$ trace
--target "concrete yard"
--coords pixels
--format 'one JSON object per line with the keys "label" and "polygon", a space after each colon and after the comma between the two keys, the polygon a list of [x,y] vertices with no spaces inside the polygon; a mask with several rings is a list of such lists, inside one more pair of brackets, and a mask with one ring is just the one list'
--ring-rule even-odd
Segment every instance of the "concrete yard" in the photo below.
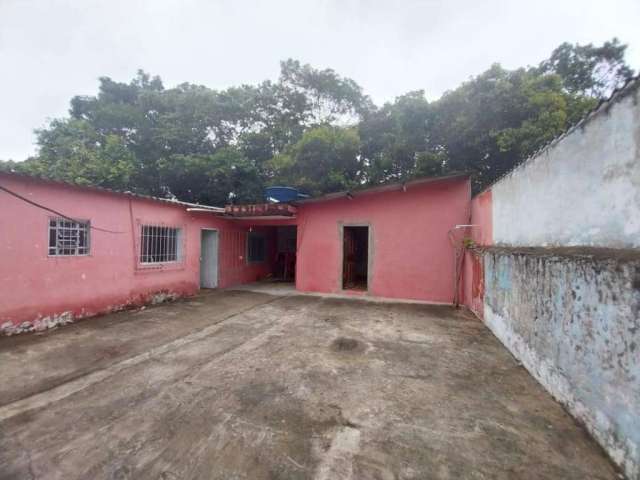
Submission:
{"label": "concrete yard", "polygon": [[466,312],[443,306],[377,302],[287,294],[272,295],[246,290],[215,290],[184,301],[86,320],[51,332],[0,338],[2,381],[0,392],[0,479],[347,479],[612,479],[618,475],[597,445],[515,360],[482,323]]}

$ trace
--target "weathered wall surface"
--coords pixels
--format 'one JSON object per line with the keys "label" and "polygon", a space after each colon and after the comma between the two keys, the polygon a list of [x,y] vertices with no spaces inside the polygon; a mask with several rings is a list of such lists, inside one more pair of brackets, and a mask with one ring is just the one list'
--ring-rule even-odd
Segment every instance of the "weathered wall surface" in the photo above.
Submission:
{"label": "weathered wall surface", "polygon": [[[75,218],[89,220],[93,226],[120,233],[110,233],[92,229],[89,256],[48,256],[48,221],[55,215],[0,191],[0,326],[5,325],[7,331],[26,322],[23,329],[44,328],[68,321],[154,300],[192,294],[199,290],[200,229],[205,228],[217,229],[219,233],[219,286],[224,287],[255,280],[270,272],[271,263],[246,264],[246,237],[249,226],[216,217],[208,213],[187,212],[185,207],[111,193],[94,191],[0,173],[0,184],[24,197]],[[138,261],[140,227],[144,224],[158,224],[181,228],[183,258],[180,262],[142,267]]]}
{"label": "weathered wall surface", "polygon": [[[482,318],[484,306],[484,281],[482,257],[477,251],[466,250],[463,264],[462,287],[462,295],[463,303],[479,317]],[[476,246],[485,246],[492,245],[493,241],[492,210],[492,191],[488,190],[475,196],[471,202],[471,222],[473,226],[469,230],[471,238]]]}
{"label": "weathered wall surface", "polygon": [[640,252],[578,251],[535,249],[527,251],[508,249],[490,249],[484,253],[485,279],[484,322],[537,380],[581,421],[618,464],[622,466],[630,478],[640,478]]}
{"label": "weathered wall surface", "polygon": [[598,112],[589,120],[504,178],[492,187],[494,238],[495,244],[528,246],[533,245],[585,245],[621,248],[640,247],[640,107],[640,89],[632,84],[629,94]]}
{"label": "weathered wall surface", "polygon": [[478,245],[491,246],[477,254],[467,253],[464,280],[465,304],[476,313],[543,386],[579,419],[631,479],[640,479],[640,95],[637,78],[572,130],[499,181],[472,201],[472,223],[482,226],[473,238]]}
{"label": "weathered wall surface", "polygon": [[342,293],[342,243],[339,226],[352,224],[369,225],[371,232],[369,286],[368,294],[375,296],[451,303],[455,289],[453,250],[446,233],[456,225],[468,223],[470,188],[468,178],[446,180],[410,187],[405,191],[394,191],[358,196],[351,200],[344,198],[321,202],[301,205],[298,211],[298,253],[296,271],[296,285],[299,290],[329,293]]}

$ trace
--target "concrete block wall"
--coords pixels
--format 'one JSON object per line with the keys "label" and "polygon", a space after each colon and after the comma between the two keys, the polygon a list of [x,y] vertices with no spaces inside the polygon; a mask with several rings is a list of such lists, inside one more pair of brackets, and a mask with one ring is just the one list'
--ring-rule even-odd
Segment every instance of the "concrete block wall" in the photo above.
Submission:
{"label": "concrete block wall", "polygon": [[640,478],[640,80],[636,78],[572,130],[473,199],[472,220],[476,244],[483,247],[480,254],[469,252],[466,258],[464,285],[466,303],[537,380],[580,421],[630,479]]}
{"label": "concrete block wall", "polygon": [[484,322],[531,374],[586,427],[612,458],[632,478],[639,478],[640,427],[640,252],[617,252],[577,249],[571,252],[551,249],[488,249],[484,255],[485,277]]}

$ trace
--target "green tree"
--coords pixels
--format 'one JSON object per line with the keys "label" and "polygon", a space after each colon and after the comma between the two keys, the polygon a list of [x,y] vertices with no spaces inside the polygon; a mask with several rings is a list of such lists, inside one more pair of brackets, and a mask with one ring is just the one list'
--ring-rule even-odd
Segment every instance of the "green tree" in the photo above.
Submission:
{"label": "green tree", "polygon": [[342,77],[331,69],[318,70],[307,64],[303,65],[297,60],[289,59],[281,63],[280,85],[289,91],[301,94],[305,100],[308,119],[315,125],[335,122],[341,120],[343,124],[354,120],[374,107],[370,98],[364,94],[361,87],[353,80]]}
{"label": "green tree", "polygon": [[[355,82],[341,77],[330,70],[318,70],[290,59],[281,65],[282,73],[277,83],[266,81],[256,86],[232,87],[218,92],[203,86],[185,83],[167,90],[160,79],[140,71],[130,83],[117,82],[107,77],[100,78],[98,95],[72,98],[69,120],[56,120],[38,134],[40,149],[38,160],[31,166],[41,174],[85,182],[91,175],[79,175],[81,164],[86,163],[94,171],[102,158],[109,159],[106,152],[99,153],[101,146],[117,144],[128,152],[123,157],[125,163],[135,167],[126,171],[131,183],[139,191],[157,195],[178,195],[187,200],[222,197],[184,186],[185,175],[197,186],[199,182],[198,167],[202,177],[211,180],[212,170],[223,171],[248,181],[252,188],[259,188],[269,173],[265,167],[266,162],[285,151],[301,139],[306,130],[320,121],[341,121],[364,110],[370,102]],[[108,185],[124,181],[116,178],[122,166],[117,162],[99,183]],[[232,189],[237,198],[259,197],[262,193],[257,191],[250,195],[237,186]],[[85,129],[84,134],[71,138],[68,133],[70,127]],[[255,171],[261,181],[254,183]],[[78,138],[85,139],[80,148]],[[229,193],[228,184],[223,190]]]}
{"label": "green tree", "polygon": [[467,171],[474,174],[475,189],[483,187],[527,157],[578,120],[595,102],[594,98],[568,93],[560,77],[554,74],[540,74],[537,69],[531,68],[509,71],[496,64],[488,70],[445,95],[433,104],[435,121],[432,132],[433,145],[446,152],[446,171]]}
{"label": "green tree", "polygon": [[360,142],[355,128],[344,128],[325,125],[307,130],[298,142],[290,147],[287,151],[274,157],[269,163],[271,170],[271,184],[283,184],[295,186],[307,193],[315,195],[352,188],[360,183],[362,172],[362,166],[359,155]]}
{"label": "green tree", "polygon": [[633,71],[626,63],[624,59],[627,45],[621,44],[616,37],[598,47],[591,44],[586,45],[563,43],[553,51],[549,59],[542,62],[538,68],[541,73],[555,73],[561,77],[565,89],[572,94],[585,95],[597,98],[606,98],[615,88],[619,87],[629,78],[633,76]]}
{"label": "green tree", "polygon": [[574,124],[604,96],[634,73],[624,62],[625,47],[615,39],[599,47],[562,44],[540,67],[506,70],[497,64],[431,103],[427,103],[422,92],[411,92],[366,115],[359,124],[363,156],[369,182],[375,183],[427,174],[432,175],[463,171],[473,174],[475,190],[480,189]]}
{"label": "green tree", "polygon": [[38,136],[39,148],[39,155],[16,165],[16,171],[83,185],[95,185],[115,189],[133,189],[131,180],[136,168],[136,158],[126,147],[116,134],[100,135],[85,120],[68,119],[66,120],[55,120],[52,128],[40,131]]}
{"label": "green tree", "polygon": [[395,99],[394,103],[387,103],[380,109],[366,114],[359,125],[359,133],[362,140],[362,153],[366,161],[366,173],[367,181],[371,183],[377,183],[408,178],[416,174],[417,163],[419,155],[428,151],[430,143],[430,127],[432,119],[432,110],[424,95],[424,91],[420,90],[405,94]]}
{"label": "green tree", "polygon": [[159,162],[159,170],[167,189],[179,199],[187,198],[191,201],[211,205],[222,205],[232,202],[256,202],[262,200],[263,182],[256,167],[237,149],[233,147],[226,147],[218,150],[213,154],[207,155],[187,155],[179,154],[173,155]]}
{"label": "green tree", "polygon": [[421,90],[409,92],[377,108],[357,83],[329,69],[318,69],[291,59],[282,62],[279,80],[218,90],[188,83],[167,89],[159,78],[141,71],[128,83],[100,77],[98,95],[73,97],[68,118],[55,120],[38,132],[38,155],[24,162],[0,162],[0,169],[22,171],[73,182],[134,190],[155,195],[176,195],[184,200],[222,204],[232,197],[238,201],[262,198],[262,186],[276,182],[295,185],[314,193],[407,179],[420,175],[436,175],[460,171],[473,173],[475,189],[482,188],[580,119],[585,112],[633,73],[624,60],[626,46],[615,39],[600,46],[562,44],[540,66],[508,70],[497,64],[430,103]]}
{"label": "green tree", "polygon": [[24,162],[18,162],[11,160],[0,160],[0,172],[19,172],[23,163]]}

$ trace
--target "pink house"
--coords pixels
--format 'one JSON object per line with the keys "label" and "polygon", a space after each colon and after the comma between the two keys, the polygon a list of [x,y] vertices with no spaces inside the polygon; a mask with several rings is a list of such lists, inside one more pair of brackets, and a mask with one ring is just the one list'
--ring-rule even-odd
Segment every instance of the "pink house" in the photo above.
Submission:
{"label": "pink house", "polygon": [[[346,192],[303,201],[298,212],[298,226],[299,234],[296,288],[304,292],[347,293],[364,293],[381,297],[417,300],[440,303],[452,303],[454,288],[454,253],[447,234],[450,229],[469,221],[470,184],[467,176],[455,176],[450,178],[421,179],[406,183],[371,188],[358,192]],[[348,266],[350,251],[355,247],[354,266]]]}
{"label": "pink house", "polygon": [[272,204],[218,208],[75,185],[9,173],[0,173],[0,327],[7,333],[46,328],[75,319],[196,293],[201,288],[223,288],[267,278],[295,281],[296,289],[305,292],[354,294],[451,304],[455,290],[455,263],[447,232],[458,224],[468,223],[470,212],[470,183],[466,176],[427,179],[329,195],[288,205]]}

